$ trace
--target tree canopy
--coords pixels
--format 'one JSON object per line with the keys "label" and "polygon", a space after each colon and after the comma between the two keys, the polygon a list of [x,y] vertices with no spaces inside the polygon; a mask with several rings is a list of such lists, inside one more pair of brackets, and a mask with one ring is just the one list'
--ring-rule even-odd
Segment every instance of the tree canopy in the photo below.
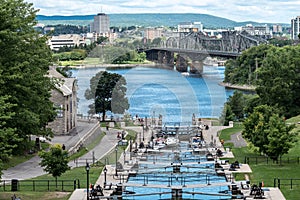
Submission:
{"label": "tree canopy", "polygon": [[272,107],[266,105],[262,105],[255,108],[253,113],[243,122],[244,128],[242,133],[243,137],[253,144],[255,146],[259,148],[259,152],[264,154],[277,161],[280,156],[287,153],[297,140],[298,133],[291,131],[295,126],[286,124],[284,118],[279,115],[277,110]]}
{"label": "tree canopy", "polygon": [[126,81],[124,77],[118,74],[114,73],[108,73],[107,71],[103,71],[96,74],[90,81],[90,89],[86,90],[85,96],[88,100],[93,99],[95,104],[90,105],[90,114],[97,113],[102,113],[102,121],[105,121],[105,117],[106,111],[110,111],[115,114],[122,114],[129,108],[129,104],[126,95],[127,88],[126,87]]}
{"label": "tree canopy", "polygon": [[271,45],[261,45],[256,47],[253,47],[243,52],[243,54],[236,60],[231,60],[226,63],[225,76],[224,81],[234,84],[251,84],[256,85],[256,92],[259,98],[254,101],[259,105],[266,104],[278,108],[281,114],[289,118],[290,117],[298,115],[300,111],[300,46],[290,46],[278,47]]}
{"label": "tree canopy", "polygon": [[39,155],[42,159],[40,163],[41,166],[44,167],[44,170],[53,176],[57,181],[57,177],[61,176],[64,173],[71,168],[68,165],[68,152],[62,149],[62,147],[58,144],[51,146],[49,151],[43,151],[39,152]]}
{"label": "tree canopy", "polygon": [[0,93],[1,104],[0,113],[0,123],[1,141],[3,148],[10,147],[12,151],[5,151],[8,153],[22,153],[30,146],[27,144],[29,135],[46,135],[48,136],[52,134],[46,126],[48,122],[53,120],[55,116],[55,112],[53,104],[50,100],[52,85],[50,79],[46,76],[51,62],[51,51],[46,43],[47,37],[42,37],[34,30],[33,26],[37,23],[35,19],[37,11],[32,7],[33,3],[28,3],[21,0],[1,0],[0,19],[0,84],[1,82]]}

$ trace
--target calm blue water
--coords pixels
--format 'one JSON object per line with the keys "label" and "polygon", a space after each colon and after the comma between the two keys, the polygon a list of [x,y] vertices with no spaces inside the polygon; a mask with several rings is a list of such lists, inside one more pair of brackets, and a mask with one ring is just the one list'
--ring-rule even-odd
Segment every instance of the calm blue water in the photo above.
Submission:
{"label": "calm blue water", "polygon": [[[209,117],[218,118],[222,111],[224,104],[229,96],[233,94],[233,90],[227,90],[223,87],[217,84],[223,81],[224,75],[224,67],[219,67],[205,66],[203,76],[201,77],[187,77],[176,71],[164,69],[140,67],[122,69],[108,70],[107,71],[120,74],[126,78],[127,84],[127,95],[130,105],[128,112],[133,116],[138,115],[141,117],[157,117],[160,113],[163,117],[163,121],[174,122],[191,122],[193,113],[196,117],[201,118]],[[90,68],[84,69],[72,70],[73,74],[78,80],[78,95],[79,99],[78,110],[79,114],[87,115],[88,105],[92,103],[84,98],[84,92],[89,86],[91,78],[98,72],[106,69],[100,68]]]}
{"label": "calm blue water", "polygon": [[[174,160],[175,156],[174,152],[162,152],[155,154],[146,155],[146,159],[149,163],[140,163],[138,173],[128,178],[128,183],[138,184],[135,186],[127,186],[125,189],[135,194],[132,195],[123,193],[123,199],[141,199],[145,200],[162,199],[172,199],[171,190],[172,187],[182,187],[182,199],[201,199],[206,200],[227,199],[231,199],[230,192],[227,194],[230,196],[222,196],[221,191],[228,191],[228,186],[218,184],[226,182],[225,176],[218,176],[215,171],[214,166],[214,162],[207,162],[205,155],[194,154],[183,150],[189,150],[188,143],[180,143],[180,150],[176,157],[181,161],[177,162]],[[173,173],[173,165],[170,163],[180,163],[180,173]],[[152,164],[153,159],[154,157],[158,158],[156,164]],[[201,187],[199,184],[206,185]],[[193,162],[189,160],[198,160]],[[200,164],[196,162],[200,160]]]}

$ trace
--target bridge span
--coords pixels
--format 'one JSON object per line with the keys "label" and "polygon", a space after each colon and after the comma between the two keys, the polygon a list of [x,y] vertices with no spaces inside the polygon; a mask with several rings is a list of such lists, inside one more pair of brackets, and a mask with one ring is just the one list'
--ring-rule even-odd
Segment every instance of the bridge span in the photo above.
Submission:
{"label": "bridge span", "polygon": [[222,36],[219,38],[212,38],[208,36],[201,32],[194,33],[177,33],[177,37],[170,37],[166,40],[161,42],[160,47],[153,47],[145,50],[147,57],[147,59],[157,63],[158,64],[166,66],[173,68],[175,64],[177,70],[181,72],[186,72],[189,67],[191,73],[203,73],[203,62],[205,58],[210,57],[218,57],[228,59],[235,59],[241,55],[241,52],[251,47],[268,42],[264,39],[259,37],[249,35],[247,32],[227,31],[222,33]]}

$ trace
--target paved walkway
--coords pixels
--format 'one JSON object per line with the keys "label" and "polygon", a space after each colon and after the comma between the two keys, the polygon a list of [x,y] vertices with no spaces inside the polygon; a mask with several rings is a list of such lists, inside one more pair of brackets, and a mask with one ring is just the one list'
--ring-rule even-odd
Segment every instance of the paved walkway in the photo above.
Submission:
{"label": "paved walkway", "polygon": [[[39,164],[41,160],[38,155],[34,157],[27,161],[16,166],[3,171],[2,180],[18,179],[19,180],[29,179],[46,174],[46,173],[43,169]],[[52,145],[57,143],[61,144],[65,144],[67,150],[74,146],[81,138],[83,138],[86,133],[95,128],[95,126],[99,126],[94,122],[88,123],[90,122],[86,122],[80,121],[82,122],[78,122],[77,128],[72,131],[69,135],[61,136],[55,136],[51,141]],[[86,154],[81,157],[80,160],[91,159],[92,157],[91,152],[94,152],[94,156],[96,160],[102,158],[106,153],[110,151],[110,149],[114,148],[117,142],[117,135],[116,130],[110,130],[103,138],[99,144],[95,148],[91,150]],[[74,167],[77,165],[73,161],[69,161],[69,166]],[[85,166],[85,162],[79,162],[77,166]],[[100,128],[94,130],[100,134]]]}

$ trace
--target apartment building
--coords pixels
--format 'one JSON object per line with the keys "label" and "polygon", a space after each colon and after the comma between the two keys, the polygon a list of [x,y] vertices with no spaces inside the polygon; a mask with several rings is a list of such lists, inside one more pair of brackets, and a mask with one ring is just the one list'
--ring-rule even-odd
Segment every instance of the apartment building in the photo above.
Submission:
{"label": "apartment building", "polygon": [[299,37],[298,37],[300,33],[300,16],[298,16],[294,19],[291,19],[291,39],[294,40],[299,40]]}

